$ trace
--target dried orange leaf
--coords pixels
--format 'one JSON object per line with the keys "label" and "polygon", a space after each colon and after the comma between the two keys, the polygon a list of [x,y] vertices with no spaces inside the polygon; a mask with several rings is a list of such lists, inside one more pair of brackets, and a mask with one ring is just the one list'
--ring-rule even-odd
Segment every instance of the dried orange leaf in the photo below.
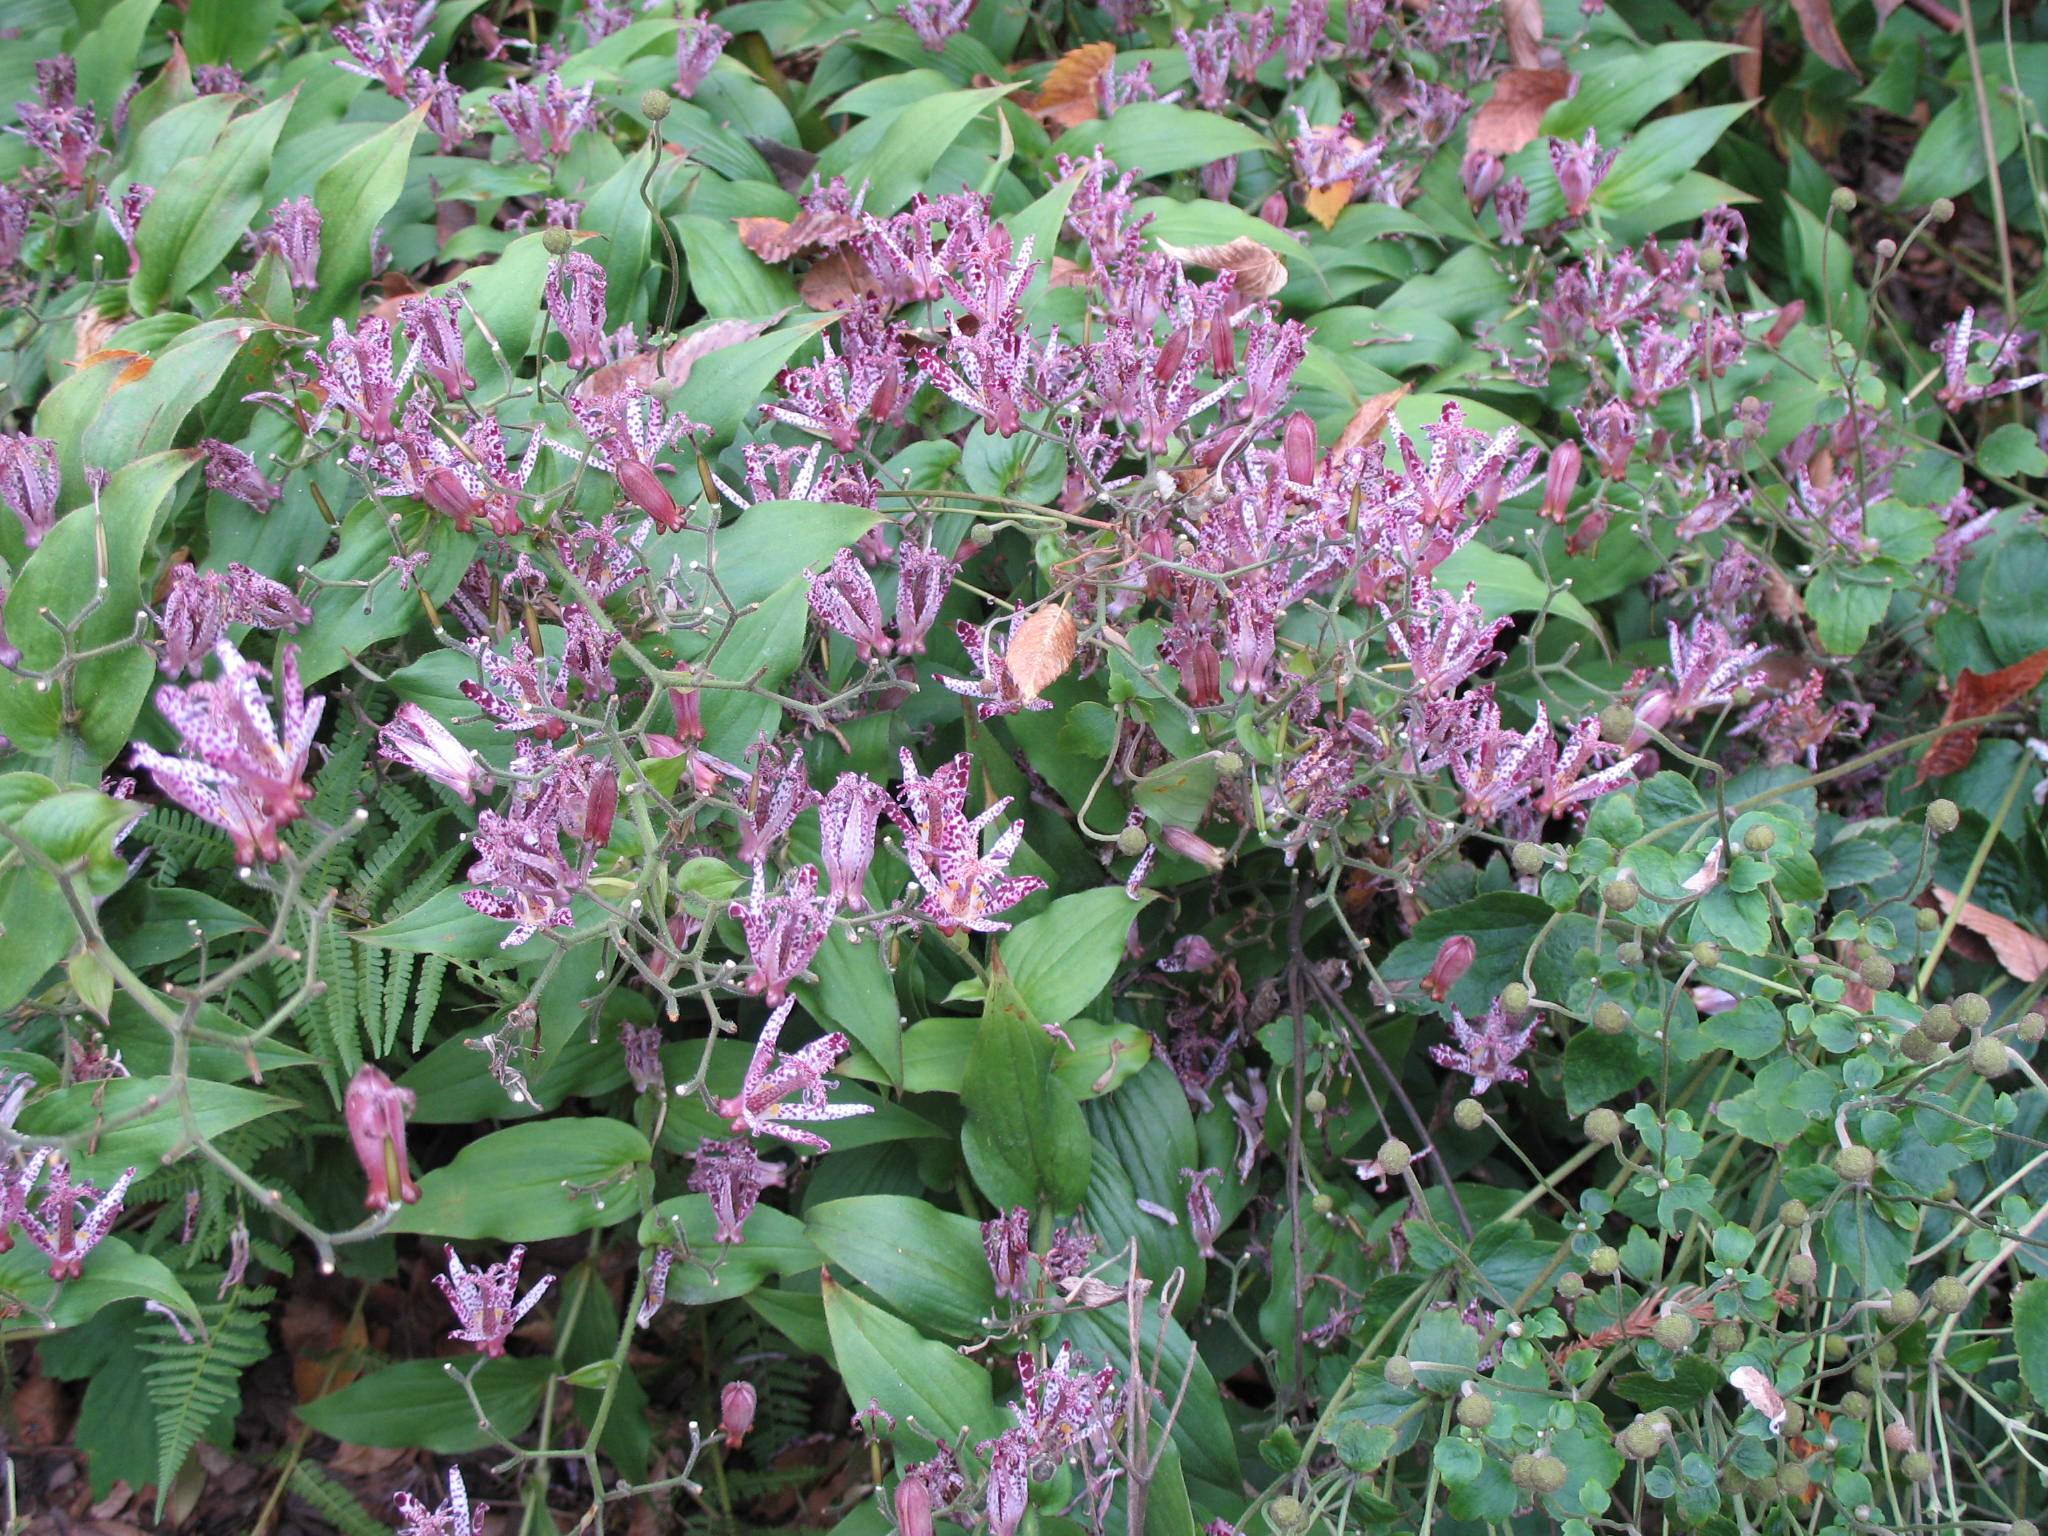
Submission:
{"label": "dried orange leaf", "polygon": [[1302,199],[1303,209],[1327,231],[1333,228],[1338,217],[1349,204],[1354,190],[1353,183],[1348,180],[1340,180],[1325,188],[1308,191]]}
{"label": "dried orange leaf", "polygon": [[1945,914],[1954,913],[1957,925],[1985,938],[2001,965],[2016,979],[2030,984],[2048,973],[2048,942],[2022,928],[2010,919],[1970,902],[1964,902],[1958,907],[1955,893],[1936,885],[1932,892]]}
{"label": "dried orange leaf", "polygon": [[714,321],[665,348],[653,348],[597,369],[578,386],[576,393],[582,398],[597,399],[622,392],[631,384],[663,397],[686,383],[696,360],[722,349],[751,339],[767,329],[764,323],[738,319]]}
{"label": "dried orange leaf", "polygon": [[1505,39],[1511,64],[1518,70],[1533,69],[1540,65],[1542,53],[1541,41],[1544,23],[1541,0],[1503,0],[1502,11],[1505,24]]}
{"label": "dried orange leaf", "polygon": [[1737,87],[1744,99],[1755,100],[1761,96],[1762,49],[1764,37],[1764,13],[1760,4],[1746,12],[1738,23],[1733,40],[1744,51],[1732,57],[1731,67]]}
{"label": "dried orange leaf", "polygon": [[1023,622],[1011,641],[1003,661],[1025,702],[1035,700],[1070,667],[1075,654],[1078,636],[1077,622],[1064,607],[1056,605],[1040,609]]}
{"label": "dried orange leaf", "polygon": [[1051,262],[1047,286],[1054,288],[1069,287],[1089,289],[1094,283],[1093,273],[1069,258],[1055,255]]}
{"label": "dried orange leaf", "polygon": [[789,241],[789,233],[792,227],[790,221],[767,216],[739,217],[734,221],[742,244],[751,252],[765,262],[779,263],[790,259],[799,247]]}
{"label": "dried orange leaf", "polygon": [[1475,113],[1468,131],[1467,150],[1505,157],[1518,151],[1538,138],[1543,117],[1551,105],[1574,94],[1579,76],[1564,69],[1510,68],[1496,78],[1493,94]]}
{"label": "dried orange leaf", "polygon": [[1861,77],[1849,55],[1838,32],[1832,12],[1831,0],[1791,0],[1805,40],[1814,53],[1830,66],[1848,73],[1860,81]]}
{"label": "dried orange leaf", "polygon": [[1275,250],[1250,236],[1239,236],[1226,244],[1183,248],[1164,241],[1158,242],[1161,253],[1184,263],[1232,273],[1236,279],[1236,295],[1247,300],[1263,299],[1277,293],[1286,285],[1287,275],[1284,262]]}
{"label": "dried orange leaf", "polygon": [[1029,104],[1028,110],[1058,127],[1071,127],[1099,116],[1099,82],[1112,69],[1117,51],[1112,41],[1097,41],[1069,50],[1050,70],[1043,88]]}
{"label": "dried orange leaf", "polygon": [[[2048,648],[1990,674],[1979,674],[1966,669],[1960,670],[1941,723],[1943,727],[1996,715],[2016,705],[2048,676]],[[1922,759],[1915,776],[1915,784],[1965,768],[1973,760],[1981,725],[1960,725],[1938,737]]]}
{"label": "dried orange leaf", "polygon": [[880,288],[864,259],[856,252],[836,251],[820,257],[813,263],[799,284],[799,294],[805,305],[814,310],[828,311],[850,308],[863,296],[879,296]]}
{"label": "dried orange leaf", "polygon": [[1412,389],[1412,383],[1403,383],[1394,390],[1367,399],[1358,408],[1337,439],[1333,451],[1340,454],[1348,449],[1368,445],[1379,439],[1394,408]]}

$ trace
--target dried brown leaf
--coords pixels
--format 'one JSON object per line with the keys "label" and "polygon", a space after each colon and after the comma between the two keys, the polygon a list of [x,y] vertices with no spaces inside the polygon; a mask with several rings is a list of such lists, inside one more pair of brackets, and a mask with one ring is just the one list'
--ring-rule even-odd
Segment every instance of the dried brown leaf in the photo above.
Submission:
{"label": "dried brown leaf", "polygon": [[1052,259],[1048,279],[1048,286],[1054,288],[1071,287],[1084,289],[1093,286],[1094,280],[1093,273],[1069,258],[1055,255]]}
{"label": "dried brown leaf", "polygon": [[799,284],[799,294],[805,305],[814,310],[827,311],[849,308],[864,296],[880,296],[881,290],[870,268],[857,252],[835,251],[820,257],[811,266]]}
{"label": "dried brown leaf", "polygon": [[[1982,675],[1963,668],[1959,673],[1941,722],[1944,727],[1999,714],[2020,702],[2048,676],[2048,648],[1994,672]],[[1916,786],[1933,777],[1955,772],[1972,762],[1982,725],[1960,725],[1938,737],[1922,759],[1915,775]]]}
{"label": "dried brown leaf", "polygon": [[1832,67],[1848,73],[1860,82],[1862,78],[1844,46],[1833,17],[1831,0],[1791,0],[1806,42],[1815,54]]}
{"label": "dried brown leaf", "polygon": [[1040,609],[1025,620],[1013,637],[1003,660],[1024,701],[1033,701],[1069,669],[1076,651],[1079,629],[1073,617],[1063,606],[1053,605]]}
{"label": "dried brown leaf", "polygon": [[769,216],[738,217],[734,220],[742,245],[766,263],[778,264],[791,258],[799,247],[789,240],[792,222]]}
{"label": "dried brown leaf", "polygon": [[1753,6],[1738,22],[1734,35],[1734,42],[1745,51],[1732,57],[1731,66],[1737,87],[1744,99],[1755,100],[1761,96],[1762,47],[1764,38],[1764,14],[1761,6]]}
{"label": "dried brown leaf", "polygon": [[2024,983],[2032,983],[2048,973],[2048,942],[2022,928],[2010,919],[1970,902],[1957,903],[1956,893],[1935,885],[1933,893],[1944,914],[1954,913],[1957,925],[1985,938],[1999,963],[2016,979]]}
{"label": "dried brown leaf", "polygon": [[1579,76],[1564,69],[1510,68],[1497,77],[1492,96],[1476,112],[1468,129],[1467,150],[1505,157],[1518,151],[1539,137],[1541,121],[1550,106],[1573,95]]}
{"label": "dried brown leaf", "polygon": [[734,221],[743,244],[754,254],[768,264],[781,264],[808,250],[833,248],[841,244],[859,229],[858,219],[844,213],[830,210],[804,210],[793,222],[765,216],[739,218]]}
{"label": "dried brown leaf", "polygon": [[1338,217],[1349,204],[1354,190],[1353,183],[1348,180],[1341,180],[1325,188],[1311,190],[1304,194],[1302,204],[1304,210],[1320,224],[1326,232],[1333,228]]}
{"label": "dried brown leaf", "polygon": [[1264,299],[1280,291],[1287,283],[1286,267],[1277,251],[1250,236],[1239,236],[1226,244],[1194,247],[1182,247],[1163,241],[1159,242],[1159,251],[1183,263],[1232,273],[1236,279],[1236,295],[1248,301]]}
{"label": "dried brown leaf", "polygon": [[597,400],[623,391],[632,383],[653,394],[665,396],[686,383],[696,361],[726,347],[752,339],[766,329],[765,323],[738,319],[726,319],[710,323],[664,348],[653,348],[597,369],[577,387],[579,397]]}
{"label": "dried brown leaf", "polygon": [[1412,391],[1412,384],[1404,382],[1394,390],[1370,398],[1362,402],[1337,439],[1332,452],[1339,454],[1351,448],[1369,445],[1379,439],[1396,405]]}
{"label": "dried brown leaf", "polygon": [[1041,91],[1027,105],[1027,111],[1056,126],[1066,129],[1099,116],[1099,82],[1112,69],[1117,51],[1114,42],[1098,41],[1069,50],[1052,68]]}
{"label": "dried brown leaf", "polygon": [[1541,0],[1503,0],[1502,12],[1505,23],[1505,38],[1511,64],[1518,70],[1534,69],[1540,66],[1542,55],[1542,37],[1544,22]]}

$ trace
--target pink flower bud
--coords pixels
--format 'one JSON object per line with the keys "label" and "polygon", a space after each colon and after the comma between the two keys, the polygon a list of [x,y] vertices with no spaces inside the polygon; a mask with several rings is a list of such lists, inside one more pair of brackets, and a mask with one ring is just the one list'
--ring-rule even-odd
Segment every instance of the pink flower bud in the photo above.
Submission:
{"label": "pink flower bud", "polygon": [[1276,190],[1264,200],[1259,211],[1259,217],[1273,227],[1283,229],[1287,226],[1288,206],[1284,193]]}
{"label": "pink flower bud", "polygon": [[617,771],[608,769],[598,775],[590,786],[586,803],[582,840],[593,849],[603,848],[609,841],[618,803],[619,787]]}
{"label": "pink flower bud", "polygon": [[1794,300],[1780,309],[1774,323],[1763,339],[1764,346],[1771,349],[1779,347],[1789,336],[1792,331],[1803,319],[1805,305],[1803,300]]}
{"label": "pink flower bud", "polygon": [[390,1209],[396,1203],[417,1203],[421,1194],[407,1167],[406,1118],[417,1103],[413,1091],[398,1086],[378,1067],[366,1063],[350,1082],[345,1094],[345,1119],[353,1146],[364,1171],[369,1190],[364,1205],[373,1211]]}
{"label": "pink flower bud", "polygon": [[622,492],[632,504],[648,514],[665,531],[679,531],[684,525],[684,518],[678,505],[653,468],[640,460],[620,455],[615,467],[615,474]]}
{"label": "pink flower bud", "polygon": [[1546,474],[1545,495],[1540,511],[1540,516],[1562,525],[1578,482],[1583,460],[1583,452],[1576,441],[1566,440],[1559,443],[1551,453]]}
{"label": "pink flower bud", "polygon": [[1314,481],[1317,456],[1317,440],[1314,420],[1305,411],[1295,410],[1287,419],[1283,433],[1283,458],[1287,479],[1298,484],[1310,484]]}
{"label": "pink flower bud", "polygon": [[1482,151],[1467,155],[1461,166],[1461,177],[1468,200],[1475,212],[1484,206],[1494,194],[1503,179],[1504,165],[1498,156]]}
{"label": "pink flower bud", "polygon": [[1169,851],[1195,862],[1212,872],[1220,871],[1228,864],[1228,857],[1225,851],[1188,829],[1176,826],[1167,826],[1161,830],[1160,840]]}
{"label": "pink flower bud", "polygon": [[721,1428],[729,1448],[738,1448],[752,1427],[757,1403],[756,1388],[743,1380],[725,1384],[721,1393]]}
{"label": "pink flower bud", "polygon": [[1443,941],[1432,966],[1423,983],[1423,992],[1439,1004],[1446,1001],[1450,990],[1471,966],[1476,956],[1476,944],[1469,935],[1452,935]]}
{"label": "pink flower bud", "polygon": [[1221,658],[1215,646],[1206,639],[1193,644],[1179,663],[1187,704],[1197,708],[1213,706],[1221,702]]}
{"label": "pink flower bud", "polygon": [[930,1487],[923,1476],[914,1471],[905,1475],[896,1488],[894,1502],[900,1536],[933,1536],[934,1527]]}

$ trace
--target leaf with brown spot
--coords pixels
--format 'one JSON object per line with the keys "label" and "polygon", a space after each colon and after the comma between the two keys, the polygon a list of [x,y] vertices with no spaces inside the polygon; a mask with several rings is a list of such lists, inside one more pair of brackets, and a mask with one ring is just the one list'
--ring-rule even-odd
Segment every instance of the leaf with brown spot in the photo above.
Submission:
{"label": "leaf with brown spot", "polygon": [[1338,437],[1332,451],[1338,455],[1351,448],[1369,445],[1379,439],[1396,405],[1412,391],[1412,384],[1404,382],[1393,390],[1370,398],[1361,403]]}
{"label": "leaf with brown spot", "polygon": [[1957,903],[1956,893],[1935,885],[1933,893],[1944,914],[1954,913],[1956,925],[1985,938],[1999,962],[2014,978],[2024,983],[2032,983],[2048,973],[2048,942],[2022,928],[2010,919],[1970,902]]}
{"label": "leaf with brown spot", "polygon": [[1112,69],[1117,51],[1114,42],[1098,41],[1071,49],[1058,60],[1048,74],[1044,87],[1026,106],[1027,112],[1059,127],[1069,128],[1099,116],[1098,83]]}
{"label": "leaf with brown spot", "polygon": [[1505,40],[1511,64],[1518,70],[1538,69],[1542,60],[1542,37],[1544,22],[1541,0],[1503,0],[1502,11],[1505,27]]}
{"label": "leaf with brown spot", "polygon": [[1862,78],[1850,57],[1840,37],[1832,12],[1831,0],[1791,0],[1806,42],[1815,54],[1832,67],[1848,73],[1860,82]]}
{"label": "leaf with brown spot", "polygon": [[1226,244],[1184,248],[1161,240],[1158,247],[1162,253],[1183,263],[1232,273],[1236,279],[1235,293],[1246,300],[1260,300],[1279,292],[1287,283],[1286,268],[1278,252],[1251,236],[1239,236]]}
{"label": "leaf with brown spot", "polygon": [[1982,724],[1955,725],[1959,722],[1977,720],[2004,712],[2023,700],[2048,674],[2048,648],[1990,674],[1979,674],[1963,668],[1959,673],[1941,722],[1942,727],[1957,726],[1937,738],[1921,760],[1914,781],[1917,786],[1932,777],[1954,773],[1973,761]]}
{"label": "leaf with brown spot", "polygon": [[1731,57],[1731,67],[1736,85],[1744,99],[1757,100],[1761,95],[1762,50],[1764,38],[1764,14],[1761,6],[1754,6],[1742,16],[1735,29],[1734,42],[1745,51]]}
{"label": "leaf with brown spot", "polygon": [[1550,105],[1570,97],[1576,89],[1579,76],[1564,69],[1510,68],[1497,77],[1492,96],[1476,112],[1468,129],[1467,150],[1505,157],[1518,151],[1539,137],[1541,123]]}
{"label": "leaf with brown spot", "polygon": [[1054,605],[1039,609],[1023,622],[1010,642],[1003,661],[1025,702],[1032,701],[1067,671],[1075,655],[1078,636],[1077,622],[1063,606]]}
{"label": "leaf with brown spot", "polygon": [[1321,225],[1326,232],[1332,229],[1339,216],[1351,201],[1354,189],[1352,181],[1340,180],[1327,187],[1308,191],[1302,198],[1303,209]]}

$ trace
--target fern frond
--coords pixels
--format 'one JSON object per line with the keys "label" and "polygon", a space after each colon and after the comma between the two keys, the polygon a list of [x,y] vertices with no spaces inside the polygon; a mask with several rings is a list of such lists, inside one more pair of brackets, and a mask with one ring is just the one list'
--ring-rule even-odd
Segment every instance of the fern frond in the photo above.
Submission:
{"label": "fern frond", "polygon": [[157,1517],[188,1454],[204,1432],[224,1418],[231,1422],[240,1405],[243,1375],[269,1353],[265,1312],[275,1293],[269,1287],[240,1290],[223,1303],[199,1303],[205,1330],[186,1341],[170,1319],[156,1319],[146,1328],[138,1348],[151,1358],[143,1373],[156,1414],[159,1452]]}
{"label": "fern frond", "polygon": [[393,916],[412,910],[446,885],[455,866],[464,856],[473,851],[465,844],[460,844],[445,851],[431,862],[426,869],[393,897],[387,910]]}
{"label": "fern frond", "polygon": [[419,957],[414,951],[389,951],[383,992],[381,1017],[376,1032],[376,1051],[380,1058],[389,1055],[394,1048],[412,993],[413,970]]}
{"label": "fern frond", "polygon": [[367,858],[351,893],[352,905],[365,914],[379,913],[389,890],[414,856],[431,835],[441,819],[440,813],[429,813],[396,823],[394,831],[380,841]]}
{"label": "fern frond", "polygon": [[187,871],[203,871],[227,865],[232,859],[232,844],[224,832],[175,806],[159,805],[147,811],[128,838],[136,845],[150,847],[157,855],[153,878],[157,885],[176,885]]}
{"label": "fern frond", "polygon": [[449,964],[445,956],[429,955],[424,957],[418,984],[414,994],[413,1022],[410,1048],[415,1054],[420,1051],[434,1017]]}
{"label": "fern frond", "polygon": [[320,1000],[333,1053],[329,1060],[343,1083],[352,1078],[363,1064],[358,1029],[360,1014],[360,995],[354,943],[339,920],[331,914],[322,921],[317,967],[320,980],[326,984],[325,996]]}
{"label": "fern frond", "polygon": [[286,1481],[291,1492],[318,1511],[343,1536],[390,1536],[388,1527],[365,1510],[352,1494],[317,1466],[302,1459],[294,1463]]}

